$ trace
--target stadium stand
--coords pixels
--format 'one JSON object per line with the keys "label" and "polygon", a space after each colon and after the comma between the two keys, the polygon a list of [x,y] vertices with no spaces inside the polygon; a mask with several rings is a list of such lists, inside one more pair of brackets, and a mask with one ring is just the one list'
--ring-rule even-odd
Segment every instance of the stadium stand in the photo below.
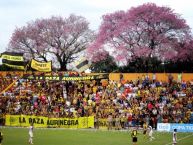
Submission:
{"label": "stadium stand", "polygon": [[[1,94],[0,95],[0,111],[3,115],[7,114],[16,115],[20,114],[29,115],[39,115],[49,117],[64,117],[75,118],[73,117],[95,116],[95,128],[98,128],[108,126],[108,128],[123,129],[132,126],[142,126],[145,121],[154,128],[157,128],[157,123],[193,123],[193,81],[178,81],[173,79],[169,82],[149,79],[151,78],[145,75],[142,77],[132,81],[122,79],[118,81],[108,80],[105,79],[101,80],[73,81],[62,81],[32,80],[20,78],[9,90]],[[16,75],[0,78],[0,83],[7,85],[11,83],[15,79],[20,77]],[[1,85],[1,91],[6,86]],[[56,74],[60,76],[65,74]],[[70,74],[73,76],[78,74]]]}

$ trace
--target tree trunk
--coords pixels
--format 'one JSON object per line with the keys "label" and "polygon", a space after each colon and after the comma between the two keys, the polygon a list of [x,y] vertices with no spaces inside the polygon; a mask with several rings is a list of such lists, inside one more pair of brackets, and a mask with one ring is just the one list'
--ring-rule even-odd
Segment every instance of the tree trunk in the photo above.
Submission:
{"label": "tree trunk", "polygon": [[63,61],[59,61],[60,63],[60,67],[59,71],[67,71],[67,62]]}
{"label": "tree trunk", "polygon": [[145,72],[148,73],[149,71],[149,59],[151,58],[145,58]]}
{"label": "tree trunk", "polygon": [[64,59],[62,59],[60,55],[56,54],[55,54],[57,58],[59,63],[60,63],[60,67],[59,71],[67,71],[67,63],[68,62],[64,61]]}

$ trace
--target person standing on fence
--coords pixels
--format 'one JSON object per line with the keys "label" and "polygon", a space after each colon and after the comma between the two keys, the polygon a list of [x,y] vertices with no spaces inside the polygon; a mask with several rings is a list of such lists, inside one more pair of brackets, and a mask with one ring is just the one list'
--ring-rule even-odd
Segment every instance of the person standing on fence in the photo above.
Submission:
{"label": "person standing on fence", "polygon": [[177,129],[174,129],[173,136],[173,144],[171,145],[176,145],[177,143]]}
{"label": "person standing on fence", "polygon": [[34,127],[32,123],[29,128],[29,144],[33,144],[33,133]]}
{"label": "person standing on fence", "polygon": [[182,73],[178,73],[177,80],[178,83],[181,83],[182,81]]}
{"label": "person standing on fence", "polygon": [[157,82],[156,81],[156,75],[157,74],[153,73],[152,78],[153,83]]}
{"label": "person standing on fence", "polygon": [[170,73],[168,76],[168,81],[170,87],[173,81],[173,75]]}
{"label": "person standing on fence", "polygon": [[0,130],[0,145],[2,145],[3,135],[3,134]]}

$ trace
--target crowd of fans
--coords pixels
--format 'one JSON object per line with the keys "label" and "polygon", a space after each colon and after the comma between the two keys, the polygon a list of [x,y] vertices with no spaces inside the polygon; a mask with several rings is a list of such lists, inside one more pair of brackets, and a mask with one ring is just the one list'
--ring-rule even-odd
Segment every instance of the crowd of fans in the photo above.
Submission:
{"label": "crowd of fans", "polygon": [[177,81],[173,80],[171,76],[168,77],[168,82],[163,82],[156,80],[156,76],[149,78],[147,74],[144,78],[139,78],[135,81],[125,81],[123,78],[119,81],[112,81],[107,79],[99,80],[75,81],[61,81],[31,80],[20,78],[11,89],[0,95],[0,113],[5,114],[9,114],[16,115],[14,114],[38,115],[52,117],[69,117],[71,118],[95,115],[95,127],[98,128],[100,124],[100,119],[107,119],[109,130],[114,126],[118,128],[116,129],[124,128],[135,125],[141,125],[145,122],[156,128],[157,123],[193,123],[193,82],[186,82],[181,80]]}
{"label": "crowd of fans", "polygon": [[13,81],[13,80],[12,76],[8,74],[9,75],[4,76],[0,74],[0,92],[1,92],[9,86]]}

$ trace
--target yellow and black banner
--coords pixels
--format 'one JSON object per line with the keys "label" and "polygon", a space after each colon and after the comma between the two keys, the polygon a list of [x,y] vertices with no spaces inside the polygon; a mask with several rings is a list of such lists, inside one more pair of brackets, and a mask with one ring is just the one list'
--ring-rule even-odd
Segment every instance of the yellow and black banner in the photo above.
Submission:
{"label": "yellow and black banner", "polygon": [[24,58],[23,57],[23,53],[7,52],[5,52],[1,54],[2,61],[2,65],[3,64],[14,69],[23,70],[24,70],[25,66]]}
{"label": "yellow and black banner", "polygon": [[107,129],[108,127],[108,123],[107,119],[100,118],[98,121],[99,128],[102,129]]}
{"label": "yellow and black banner", "polygon": [[26,127],[30,126],[31,123],[33,123],[35,127],[42,127],[59,128],[93,128],[94,126],[94,116],[87,117],[71,118],[51,118],[40,116],[21,115],[6,115],[5,121],[5,125],[8,126],[17,126]]}
{"label": "yellow and black banner", "polygon": [[108,79],[109,75],[110,74],[99,74],[97,75],[80,76],[72,76],[74,77],[66,76],[37,76],[33,75],[29,76],[24,76],[24,79],[35,80],[43,80],[58,81],[82,81],[87,80],[102,79]]}
{"label": "yellow and black banner", "polygon": [[79,72],[83,72],[84,71],[90,67],[89,61],[84,57],[82,58],[78,61],[76,63],[76,68],[77,68]]}
{"label": "yellow and black banner", "polygon": [[47,62],[40,62],[34,59],[32,59],[31,62],[31,68],[32,68],[38,71],[45,72],[51,72],[52,71],[51,67],[52,69],[52,62],[51,61]]}
{"label": "yellow and black banner", "polygon": [[5,52],[1,54],[1,58],[4,60],[13,61],[19,62],[17,61],[23,62],[24,61],[23,54],[23,53],[8,52],[7,52]]}

